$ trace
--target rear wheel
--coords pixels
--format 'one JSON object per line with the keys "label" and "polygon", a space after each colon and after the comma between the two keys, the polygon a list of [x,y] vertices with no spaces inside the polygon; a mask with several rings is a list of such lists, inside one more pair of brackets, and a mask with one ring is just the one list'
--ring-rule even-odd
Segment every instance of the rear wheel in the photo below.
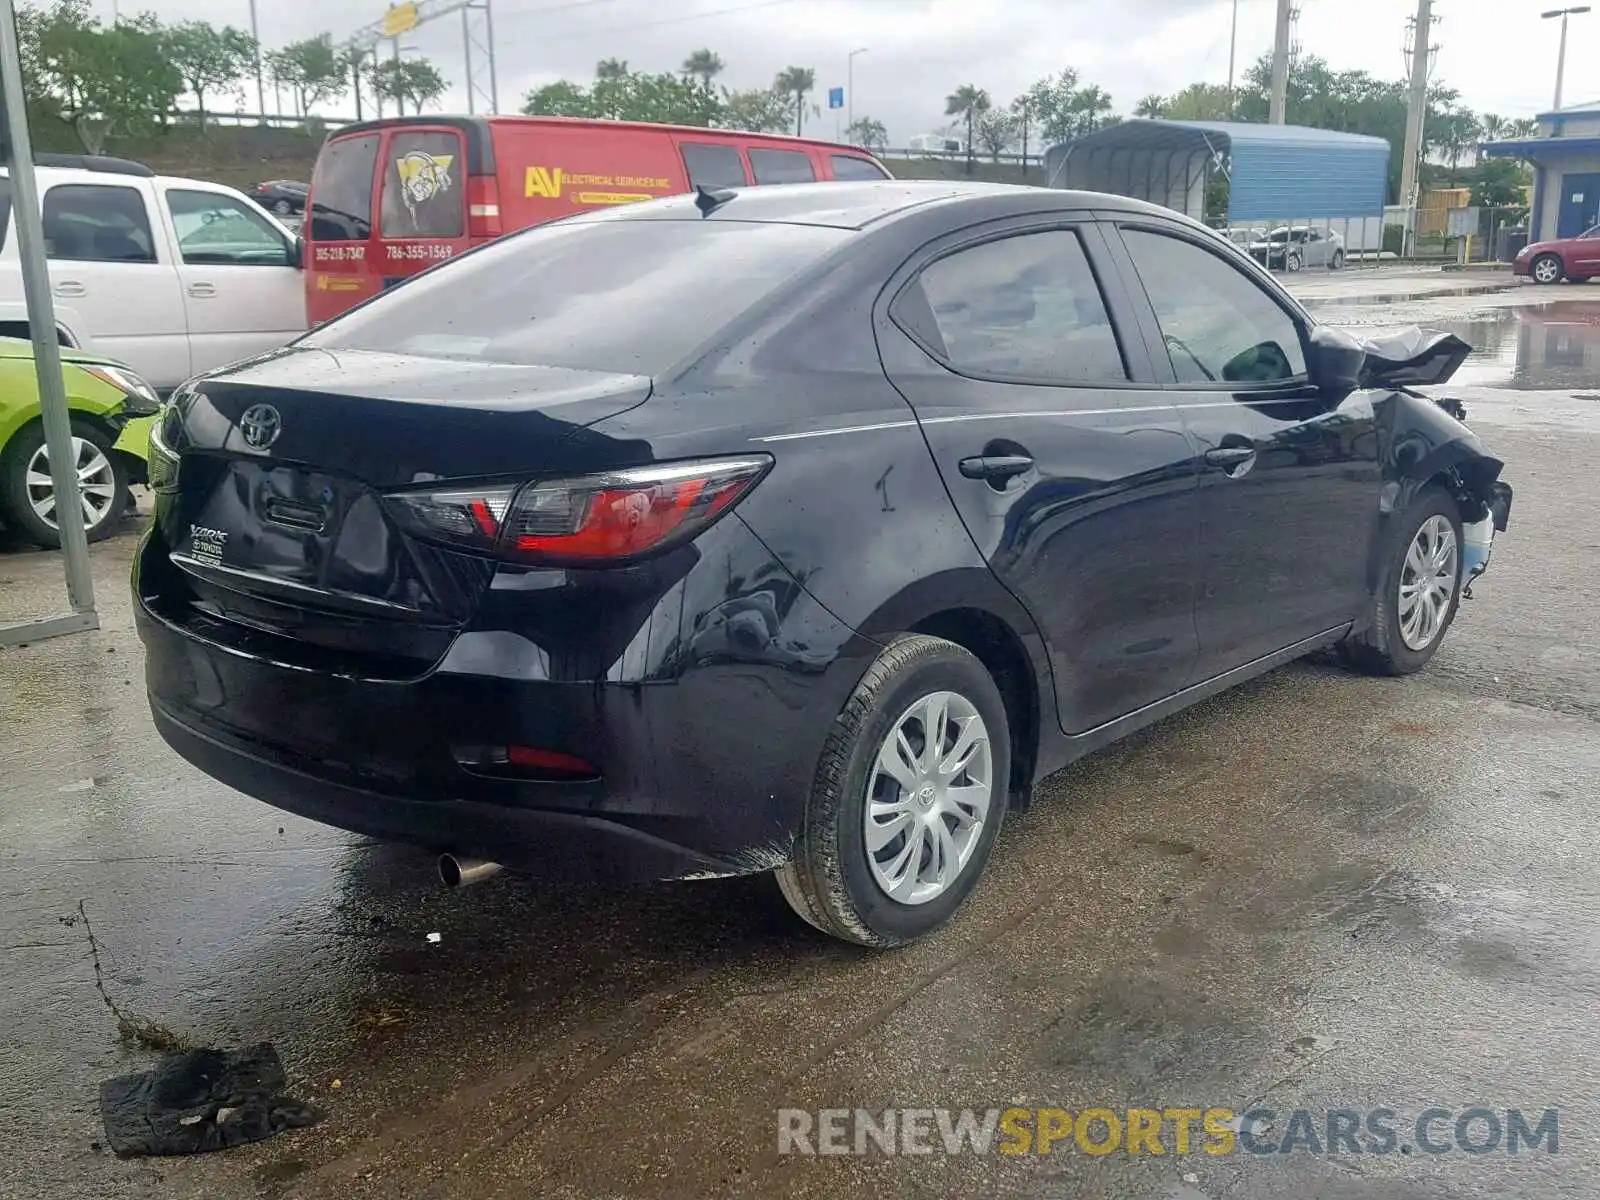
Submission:
{"label": "rear wheel", "polygon": [[1530,276],[1537,284],[1550,285],[1559,283],[1565,271],[1561,261],[1555,254],[1544,254],[1536,258],[1530,266]]}
{"label": "rear wheel", "polygon": [[290,215],[293,211],[293,204],[287,199],[279,198],[273,205],[273,211],[280,215]]}
{"label": "rear wheel", "polygon": [[[37,422],[12,439],[0,461],[0,501],[4,504],[7,523],[30,540],[49,548],[60,547],[57,499],[42,425]],[[126,510],[129,496],[127,469],[120,456],[112,452],[110,438],[92,426],[82,422],[72,422],[72,452],[80,485],[83,519],[90,542],[108,537]]]}
{"label": "rear wheel", "polygon": [[775,873],[781,890],[795,912],[820,930],[849,942],[888,948],[908,942],[943,925],[971,892],[984,868],[1002,820],[1009,790],[1010,746],[1006,709],[992,677],[975,657],[955,643],[923,635],[905,635],[888,646],[869,669],[834,726],[822,754],[792,861]]}
{"label": "rear wheel", "polygon": [[1341,654],[1352,666],[1375,674],[1402,675],[1418,671],[1432,659],[1457,613],[1461,579],[1461,525],[1458,504],[1444,489],[1433,485],[1422,491],[1402,518],[1395,523],[1385,554],[1385,571],[1379,585],[1367,631],[1342,643]]}

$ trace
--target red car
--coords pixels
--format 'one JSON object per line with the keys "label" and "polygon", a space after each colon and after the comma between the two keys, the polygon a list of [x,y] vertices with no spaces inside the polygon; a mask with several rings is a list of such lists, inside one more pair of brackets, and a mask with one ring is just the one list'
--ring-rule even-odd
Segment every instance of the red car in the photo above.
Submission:
{"label": "red car", "polygon": [[1550,285],[1565,279],[1575,283],[1581,283],[1600,273],[1600,225],[1595,225],[1575,237],[1531,243],[1516,256],[1513,265],[1514,275],[1530,277],[1536,283]]}

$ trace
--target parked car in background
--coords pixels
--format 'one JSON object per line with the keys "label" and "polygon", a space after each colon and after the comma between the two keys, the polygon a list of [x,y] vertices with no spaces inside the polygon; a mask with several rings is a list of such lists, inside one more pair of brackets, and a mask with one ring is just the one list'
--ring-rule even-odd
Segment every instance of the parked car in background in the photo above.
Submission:
{"label": "parked car in background", "polygon": [[309,818],[438,851],[446,883],[478,879],[503,863],[556,880],[702,878],[771,870],[797,914],[833,936],[878,947],[903,943],[947,921],[980,877],[1008,807],[1024,805],[1037,780],[1121,736],[1295,658],[1334,645],[1360,669],[1405,675],[1434,656],[1512,503],[1498,459],[1417,387],[1449,377],[1470,348],[1446,334],[1373,345],[1319,324],[1246,257],[1170,209],[1110,195],[965,183],[886,182],[745,189],[588,212],[510,236],[377,298],[275,353],[195,380],[173,396],[150,440],[155,512],[131,581],[155,727],[180,755],[228,785]]}
{"label": "parked car in background", "polygon": [[308,250],[305,284],[310,321],[319,324],[377,293],[502,234],[587,210],[625,205],[692,190],[826,181],[879,180],[891,177],[880,162],[860,147],[779,135],[616,121],[527,116],[387,118],[336,130],[321,149],[313,175],[308,221],[302,231]]}
{"label": "parked car in background", "polygon": [[258,203],[280,216],[286,216],[303,213],[309,191],[309,184],[291,180],[271,180],[256,185],[250,193]]}
{"label": "parked car in background", "polygon": [[1294,272],[1311,267],[1324,267],[1336,270],[1344,266],[1345,254],[1343,236],[1328,229],[1301,226],[1275,228],[1262,240],[1249,246],[1250,254],[1270,269]]}
{"label": "parked car in background", "polygon": [[[63,347],[63,372],[72,424],[74,463],[80,479],[84,520],[89,540],[96,541],[110,534],[129,505],[129,484],[145,482],[149,431],[160,403],[153,388],[124,364]],[[0,523],[41,546],[59,547],[55,489],[43,429],[32,342],[0,337]]]}
{"label": "parked car in background", "polygon": [[1256,227],[1242,227],[1229,227],[1220,231],[1228,241],[1248,252],[1254,245],[1267,241],[1268,237],[1268,230]]}
{"label": "parked car in background", "polygon": [[[45,239],[61,342],[128,364],[159,391],[167,391],[191,375],[279,346],[307,328],[298,238],[240,191],[197,180],[158,176],[143,164],[99,156],[39,155],[37,171]],[[29,336],[8,176],[0,175],[0,318],[0,336]]]}
{"label": "parked car in background", "polygon": [[1565,280],[1580,284],[1600,274],[1600,225],[1595,225],[1575,237],[1531,243],[1518,253],[1513,262],[1513,273],[1545,285],[1555,284]]}

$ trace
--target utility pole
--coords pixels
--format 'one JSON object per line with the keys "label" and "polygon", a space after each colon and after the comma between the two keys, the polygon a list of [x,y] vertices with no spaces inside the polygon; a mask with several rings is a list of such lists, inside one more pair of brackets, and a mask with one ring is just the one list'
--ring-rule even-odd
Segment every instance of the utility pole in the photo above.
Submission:
{"label": "utility pole", "polygon": [[1272,88],[1269,121],[1273,124],[1286,124],[1286,116],[1291,30],[1294,15],[1293,0],[1278,0],[1272,75]]}
{"label": "utility pole", "polygon": [[1404,249],[1409,250],[1414,237],[1418,195],[1418,177],[1422,151],[1423,125],[1426,112],[1432,42],[1432,0],[1419,0],[1412,39],[1410,87],[1404,145],[1399,201],[1406,209]]}
{"label": "utility pole", "polygon": [[1235,102],[1236,54],[1237,50],[1238,30],[1239,0],[1233,0],[1228,80],[1229,117],[1234,116]]}
{"label": "utility pole", "polygon": [[855,57],[866,52],[868,48],[862,47],[851,51],[847,56],[846,115],[846,135],[854,127],[853,110],[854,89],[853,84],[853,65]]}
{"label": "utility pole", "polygon": [[254,63],[258,94],[258,117],[265,124],[266,107],[264,97],[264,77],[257,9],[257,0],[249,0],[249,10],[251,26],[251,33],[254,44]]}

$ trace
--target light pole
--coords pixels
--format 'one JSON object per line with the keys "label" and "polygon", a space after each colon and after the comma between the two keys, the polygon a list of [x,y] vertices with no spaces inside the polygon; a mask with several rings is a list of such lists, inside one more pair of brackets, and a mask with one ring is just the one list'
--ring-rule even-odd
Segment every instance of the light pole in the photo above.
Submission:
{"label": "light pole", "polygon": [[1591,6],[1583,5],[1543,12],[1540,16],[1544,19],[1560,18],[1561,22],[1560,44],[1556,77],[1553,110],[1559,111],[1562,104],[1565,59],[1567,46],[1568,20],[1569,16],[1591,12]]}
{"label": "light pole", "polygon": [[1228,79],[1229,118],[1234,116],[1235,76],[1238,30],[1239,0],[1233,0]]}
{"label": "light pole", "polygon": [[850,130],[853,126],[853,100],[854,96],[853,79],[853,61],[856,56],[868,52],[868,48],[863,47],[851,51],[847,56],[846,116],[846,136],[850,137]]}

